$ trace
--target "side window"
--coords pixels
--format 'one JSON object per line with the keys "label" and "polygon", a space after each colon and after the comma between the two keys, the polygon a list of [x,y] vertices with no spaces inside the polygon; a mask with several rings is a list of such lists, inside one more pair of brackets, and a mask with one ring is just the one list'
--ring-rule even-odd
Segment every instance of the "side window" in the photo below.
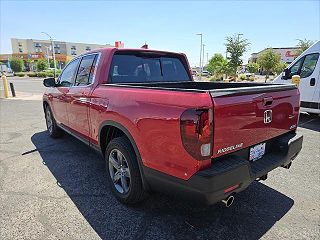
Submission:
{"label": "side window", "polygon": [[300,77],[303,78],[309,77],[313,72],[315,68],[319,57],[319,53],[316,53],[312,54],[306,55],[303,63],[301,69]]}
{"label": "side window", "polygon": [[63,87],[70,87],[72,85],[73,79],[77,69],[78,64],[80,60],[78,59],[76,59],[69,63],[63,71],[60,77],[59,78],[59,85]]}
{"label": "side window", "polygon": [[79,66],[75,82],[75,86],[84,86],[92,83],[93,76],[95,68],[96,58],[97,60],[97,55],[87,55],[89,56],[84,56],[81,61],[80,66]]}
{"label": "side window", "polygon": [[289,72],[290,72],[289,79],[291,79],[293,75],[299,75],[299,73],[300,67],[303,61],[303,58],[302,58],[298,60],[294,65],[290,67]]}

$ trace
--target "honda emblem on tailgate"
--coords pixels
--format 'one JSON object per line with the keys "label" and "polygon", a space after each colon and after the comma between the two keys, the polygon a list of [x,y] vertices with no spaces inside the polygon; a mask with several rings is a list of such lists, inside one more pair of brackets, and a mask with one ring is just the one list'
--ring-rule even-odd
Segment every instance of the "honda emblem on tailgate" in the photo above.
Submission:
{"label": "honda emblem on tailgate", "polygon": [[272,110],[267,110],[265,111],[264,112],[264,122],[265,124],[273,122],[272,121]]}

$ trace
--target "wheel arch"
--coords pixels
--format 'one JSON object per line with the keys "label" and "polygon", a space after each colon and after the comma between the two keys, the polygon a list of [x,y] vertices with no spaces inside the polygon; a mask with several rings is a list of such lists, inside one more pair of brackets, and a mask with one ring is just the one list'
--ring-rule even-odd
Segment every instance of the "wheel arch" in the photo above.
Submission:
{"label": "wheel arch", "polygon": [[[99,141],[100,150],[104,158],[104,156],[106,147],[111,140],[116,137],[123,136],[123,135],[127,137],[131,144],[136,155],[139,169],[143,185],[144,190],[149,190],[149,186],[145,178],[145,176],[143,170],[143,164],[141,156],[139,150],[135,141],[132,135],[126,127],[119,123],[111,120],[107,120],[102,123],[99,128],[98,143]],[[112,133],[109,135],[108,137],[108,133]],[[117,131],[116,133],[113,131]]]}

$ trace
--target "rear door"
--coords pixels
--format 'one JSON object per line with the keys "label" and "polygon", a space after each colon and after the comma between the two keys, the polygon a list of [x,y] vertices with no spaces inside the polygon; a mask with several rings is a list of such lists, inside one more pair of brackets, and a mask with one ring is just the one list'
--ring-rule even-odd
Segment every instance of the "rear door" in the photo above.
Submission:
{"label": "rear door", "polygon": [[78,133],[83,137],[88,138],[90,132],[89,125],[89,121],[88,110],[90,106],[90,95],[93,85],[95,73],[96,65],[99,55],[97,54],[89,54],[82,57],[75,79],[73,86],[70,89],[66,96],[68,104],[67,103],[67,108],[69,123],[69,127]]}
{"label": "rear door", "polygon": [[245,91],[239,94],[215,96],[211,93],[213,97],[214,113],[214,127],[213,150],[214,157],[220,156],[229,153],[248,147],[252,146],[288,132],[296,128],[299,114],[299,94],[298,89],[292,87],[287,90],[268,91],[266,85],[266,90],[254,92]]}

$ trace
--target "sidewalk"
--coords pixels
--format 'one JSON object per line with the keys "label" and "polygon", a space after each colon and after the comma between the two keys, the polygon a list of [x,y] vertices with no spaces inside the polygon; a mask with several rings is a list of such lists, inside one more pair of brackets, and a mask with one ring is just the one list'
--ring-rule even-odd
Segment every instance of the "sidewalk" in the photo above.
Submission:
{"label": "sidewalk", "polygon": [[0,90],[0,99],[4,99],[17,100],[33,100],[37,101],[42,100],[42,94],[36,94],[25,92],[16,92],[16,97],[12,97],[11,92],[9,92],[9,98],[5,98],[4,95],[3,87],[1,87]]}

